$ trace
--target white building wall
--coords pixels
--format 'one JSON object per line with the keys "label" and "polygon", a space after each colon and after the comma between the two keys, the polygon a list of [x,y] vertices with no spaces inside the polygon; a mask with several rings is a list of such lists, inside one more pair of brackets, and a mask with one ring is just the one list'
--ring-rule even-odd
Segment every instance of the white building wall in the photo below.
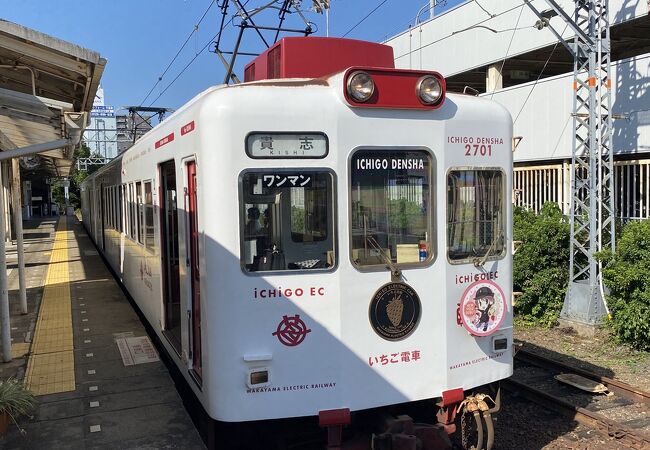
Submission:
{"label": "white building wall", "polygon": [[[493,64],[500,64],[504,59],[557,43],[550,29],[538,30],[532,26],[538,19],[521,0],[480,0],[487,13],[474,2],[468,2],[415,26],[387,41],[394,49],[396,67],[438,71],[448,77]],[[573,73],[569,73],[533,82],[515,86],[484,95],[501,103],[511,112],[514,122],[514,135],[524,137],[514,155],[515,162],[524,163],[514,167],[513,200],[516,204],[538,211],[547,200],[558,203],[565,213],[569,213],[571,190],[571,169],[567,160],[571,158],[573,134],[571,113],[573,109]],[[612,113],[623,117],[613,121],[613,147],[615,154],[628,156],[614,159],[614,172],[616,215],[624,221],[650,217],[650,53],[612,63]],[[611,26],[649,14],[650,0],[609,0]],[[551,24],[568,39],[573,34],[560,18],[552,18]],[[573,17],[574,0],[557,0],[568,14]],[[545,0],[531,0],[540,12],[549,8]]]}
{"label": "white building wall", "polygon": [[[437,70],[446,77],[493,63],[500,63],[504,58],[554,44],[556,40],[548,29],[538,30],[532,26],[538,19],[521,0],[482,0],[481,5],[495,17],[491,17],[474,2],[465,3],[395,37],[386,42],[394,48],[396,66],[402,68]],[[513,116],[515,134],[524,138],[514,155],[515,162],[571,158],[573,97],[572,72],[567,74],[544,79],[537,83],[531,82],[500,90],[493,94],[485,94],[507,107]],[[614,121],[613,140],[614,150],[617,154],[650,152],[650,84],[650,53],[612,63],[613,92],[613,114],[624,114],[627,118]],[[648,14],[648,2],[637,0],[610,0],[610,18],[612,25]],[[572,16],[573,0],[562,0],[558,3]],[[549,8],[545,0],[531,0],[540,12]],[[552,18],[552,24],[559,30],[565,29],[561,18]],[[511,30],[497,33],[479,27],[463,30],[476,25],[484,26],[497,30]],[[563,35],[569,37],[573,34],[567,29]]]}
{"label": "white building wall", "polygon": [[[532,26],[538,19],[523,0],[481,0],[480,4],[495,17],[491,17],[474,2],[460,5],[412,28],[390,39],[385,43],[394,47],[395,63],[397,68],[427,69],[436,70],[448,77],[471,69],[501,61],[507,56],[517,55],[539,48],[554,44],[557,40],[549,29],[538,30]],[[634,19],[648,14],[648,3],[644,0],[610,0],[610,21],[612,25]],[[565,30],[563,35],[568,38],[574,34],[566,28],[560,17],[551,18],[551,24],[559,31]],[[559,4],[572,16],[574,9],[574,0],[558,0]],[[548,4],[543,0],[532,0],[531,2],[540,12],[549,9]],[[495,33],[482,27],[487,27],[499,32]]]}
{"label": "white building wall", "polygon": [[[541,80],[537,85],[532,82],[504,89],[493,94],[484,94],[502,104],[510,111],[514,122],[514,135],[524,137],[514,155],[515,162],[538,160],[566,159],[571,157],[573,133],[572,126],[573,95],[573,74],[567,74]],[[612,110],[614,115],[620,114],[626,117],[613,121],[613,147],[615,154],[624,154],[650,152],[650,53],[629,59],[619,61],[612,64]]]}

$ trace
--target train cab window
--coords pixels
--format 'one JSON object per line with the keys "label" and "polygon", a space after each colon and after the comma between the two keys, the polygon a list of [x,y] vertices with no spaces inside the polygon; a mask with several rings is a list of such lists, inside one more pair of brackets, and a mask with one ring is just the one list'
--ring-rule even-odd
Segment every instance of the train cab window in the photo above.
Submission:
{"label": "train cab window", "polygon": [[433,245],[433,214],[431,184],[432,178],[432,159],[430,153],[424,150],[375,150],[358,150],[351,159],[350,211],[351,225],[350,247],[352,263],[359,268],[368,268],[409,265],[422,265],[429,264],[434,256]]}
{"label": "train cab window", "polygon": [[480,170],[453,170],[449,172],[447,179],[447,251],[450,262],[454,263],[479,262],[483,263],[490,259],[497,259],[503,256],[505,252],[504,184],[504,175],[500,169],[484,169]]}
{"label": "train cab window", "polygon": [[304,169],[288,170],[279,169],[247,172],[241,175],[240,229],[241,233],[241,265],[246,272],[308,270],[333,268],[335,264],[334,237],[333,188],[333,176],[330,172]]}
{"label": "train cab window", "polygon": [[152,181],[144,181],[144,206],[145,212],[144,216],[145,222],[145,245],[148,249],[153,250],[154,248],[154,213],[152,191]]}

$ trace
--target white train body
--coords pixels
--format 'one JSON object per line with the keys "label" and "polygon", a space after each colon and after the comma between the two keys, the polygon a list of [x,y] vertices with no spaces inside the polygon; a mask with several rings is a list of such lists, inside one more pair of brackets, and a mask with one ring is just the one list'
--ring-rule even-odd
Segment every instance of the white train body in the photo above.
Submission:
{"label": "white train body", "polygon": [[[505,108],[483,98],[450,94],[436,108],[352,104],[345,91],[351,71],[339,70],[330,76],[274,79],[210,88],[194,98],[108,165],[87,178],[82,187],[82,218],[92,238],[153,328],[212,419],[231,422],[318,415],[320,411],[346,408],[353,411],[439,397],[449,392],[465,391],[509,377],[512,373],[511,222],[512,121]],[[369,73],[384,82],[382,96],[394,72],[390,68]],[[382,295],[379,288],[393,282]]]}

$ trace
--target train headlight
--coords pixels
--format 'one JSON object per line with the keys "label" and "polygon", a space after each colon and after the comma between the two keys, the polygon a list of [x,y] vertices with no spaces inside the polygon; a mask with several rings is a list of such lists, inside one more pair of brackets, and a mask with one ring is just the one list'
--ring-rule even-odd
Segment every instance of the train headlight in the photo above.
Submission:
{"label": "train headlight", "polygon": [[349,77],[347,83],[347,92],[350,97],[356,101],[362,103],[368,101],[374,93],[375,89],[375,84],[372,78],[368,73],[361,71],[354,71]]}
{"label": "train headlight", "polygon": [[443,89],[441,83],[436,76],[426,75],[419,79],[416,86],[416,91],[421,102],[427,105],[434,105],[440,101],[443,95]]}

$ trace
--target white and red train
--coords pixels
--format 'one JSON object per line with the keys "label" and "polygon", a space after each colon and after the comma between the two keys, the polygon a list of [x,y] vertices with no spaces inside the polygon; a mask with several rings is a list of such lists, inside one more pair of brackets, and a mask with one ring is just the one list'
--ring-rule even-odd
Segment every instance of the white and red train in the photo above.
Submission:
{"label": "white and red train", "polygon": [[[334,449],[341,438],[340,430],[369,410],[408,413],[410,405],[424,406],[443,423],[431,427],[452,433],[454,413],[484,398],[474,396],[512,374],[511,241],[512,121],[506,109],[487,99],[446,92],[444,78],[436,72],[394,69],[391,47],[359,41],[327,38],[284,38],[246,66],[244,84],[213,86],[195,97],[112,162],[87,178],[82,185],[82,220],[96,244],[137,305],[211,418],[220,422],[244,422],[318,416],[321,426],[329,427],[328,444]],[[375,441],[415,435],[421,448],[433,448],[430,439],[409,424],[375,434]],[[495,408],[487,398],[479,409]]]}

